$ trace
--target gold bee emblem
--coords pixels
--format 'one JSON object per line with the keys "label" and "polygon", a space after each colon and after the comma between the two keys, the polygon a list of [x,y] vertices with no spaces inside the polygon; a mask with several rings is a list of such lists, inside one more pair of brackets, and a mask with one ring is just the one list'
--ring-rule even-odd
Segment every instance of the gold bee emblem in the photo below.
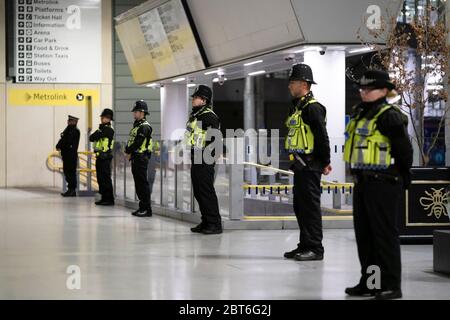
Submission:
{"label": "gold bee emblem", "polygon": [[431,191],[425,191],[425,196],[420,198],[420,203],[425,211],[430,211],[428,217],[434,215],[438,220],[443,215],[448,217],[447,205],[449,201],[449,196],[450,192],[446,192],[445,189],[446,188],[438,189],[431,188]]}

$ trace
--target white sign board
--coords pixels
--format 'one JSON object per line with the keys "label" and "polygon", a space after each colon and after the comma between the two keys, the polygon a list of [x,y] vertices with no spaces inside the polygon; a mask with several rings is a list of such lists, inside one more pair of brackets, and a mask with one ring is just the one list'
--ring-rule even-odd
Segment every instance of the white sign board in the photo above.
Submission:
{"label": "white sign board", "polygon": [[101,50],[101,0],[16,0],[16,82],[21,83],[100,83],[102,71]]}

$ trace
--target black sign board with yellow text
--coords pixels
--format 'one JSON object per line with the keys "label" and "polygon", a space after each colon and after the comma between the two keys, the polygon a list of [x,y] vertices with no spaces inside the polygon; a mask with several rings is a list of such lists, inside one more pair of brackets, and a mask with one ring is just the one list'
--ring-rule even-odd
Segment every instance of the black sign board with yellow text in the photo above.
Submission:
{"label": "black sign board with yellow text", "polygon": [[402,239],[431,239],[434,230],[450,230],[450,222],[448,202],[450,201],[450,168],[412,168],[413,174],[412,183],[409,189],[405,193],[399,224],[400,235]]}

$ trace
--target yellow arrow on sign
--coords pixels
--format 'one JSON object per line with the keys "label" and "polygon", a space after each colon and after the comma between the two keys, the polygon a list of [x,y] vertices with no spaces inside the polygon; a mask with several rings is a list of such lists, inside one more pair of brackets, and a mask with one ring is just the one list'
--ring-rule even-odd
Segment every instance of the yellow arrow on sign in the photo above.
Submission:
{"label": "yellow arrow on sign", "polygon": [[77,107],[75,106],[83,107],[87,106],[85,99],[79,99],[80,96],[91,96],[93,106],[95,107],[99,105],[99,90],[87,89],[60,89],[62,90],[54,89],[20,89],[12,88],[8,90],[8,100],[9,106],[19,107],[22,106],[54,106]]}

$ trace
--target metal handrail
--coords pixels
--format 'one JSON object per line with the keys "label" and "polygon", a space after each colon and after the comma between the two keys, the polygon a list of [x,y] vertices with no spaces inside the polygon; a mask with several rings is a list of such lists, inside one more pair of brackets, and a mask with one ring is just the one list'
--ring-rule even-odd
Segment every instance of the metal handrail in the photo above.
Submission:
{"label": "metal handrail", "polygon": [[[256,167],[262,169],[266,169],[271,170],[275,172],[282,173],[290,175],[294,175],[294,172],[290,171],[283,170],[278,168],[273,168],[275,167],[261,165],[256,163],[248,162],[243,162],[244,165],[247,165]],[[332,185],[332,186],[340,188],[344,187],[351,188],[349,187],[354,187],[354,183],[346,183],[334,182],[323,180],[322,179],[321,184],[324,186]],[[277,185],[273,185],[277,187],[279,186]]]}
{"label": "metal handrail", "polygon": [[[90,169],[86,168],[88,160],[81,157],[79,157],[80,164],[80,168],[76,168],[80,175],[80,182],[85,185],[88,184],[88,174],[96,173],[96,169]],[[46,164],[50,171],[62,173],[64,168],[61,166],[56,166],[51,159],[56,158],[61,158],[60,152],[54,151],[48,155]],[[86,151],[78,152],[78,155],[87,156],[92,156],[93,160],[95,160],[95,153]],[[95,175],[91,175],[92,183],[94,184],[93,187],[98,189],[98,183],[96,179]]]}

